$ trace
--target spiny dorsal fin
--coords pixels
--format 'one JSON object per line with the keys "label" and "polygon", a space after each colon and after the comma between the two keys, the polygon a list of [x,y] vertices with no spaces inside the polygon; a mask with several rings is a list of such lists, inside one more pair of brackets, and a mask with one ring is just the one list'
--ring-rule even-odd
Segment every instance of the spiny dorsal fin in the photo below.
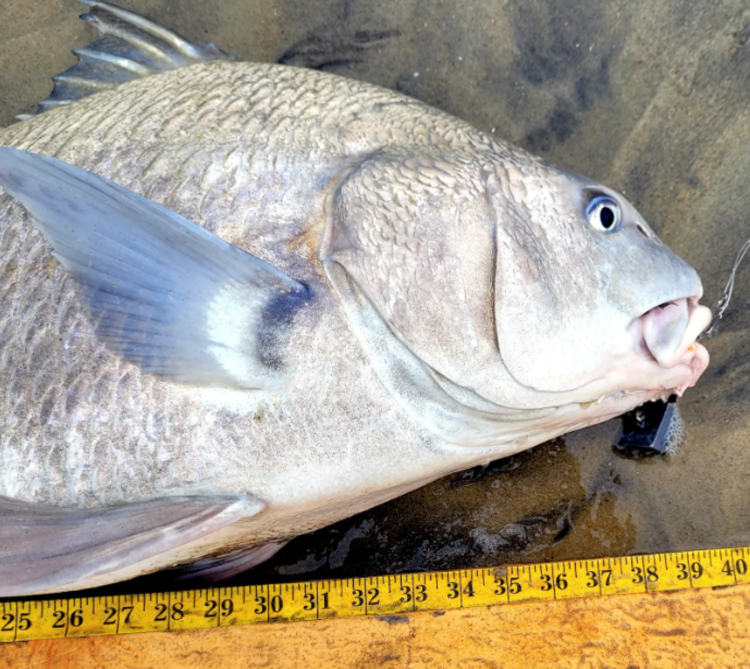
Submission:
{"label": "spiny dorsal fin", "polygon": [[[84,48],[73,49],[73,53],[79,57],[79,63],[53,78],[55,88],[49,97],[40,103],[37,114],[101,91],[113,88],[122,83],[198,62],[237,59],[211,44],[201,47],[192,44],[176,33],[137,14],[108,3],[91,0],[78,0],[92,8],[80,17],[93,24],[99,32],[100,38]],[[33,115],[19,115],[17,120],[23,120]]]}

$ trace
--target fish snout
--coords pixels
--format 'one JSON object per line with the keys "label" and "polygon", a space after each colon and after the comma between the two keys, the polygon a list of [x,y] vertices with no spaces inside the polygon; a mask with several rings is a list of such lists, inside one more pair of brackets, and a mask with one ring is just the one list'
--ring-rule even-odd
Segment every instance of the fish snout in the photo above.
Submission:
{"label": "fish snout", "polygon": [[695,340],[709,326],[712,317],[710,309],[698,303],[699,296],[674,299],[650,309],[633,322],[630,329],[635,341],[636,349],[642,354],[650,358],[662,368],[669,369],[682,365],[689,366],[691,373],[689,383],[681,384],[682,388],[692,386],[707,367],[709,358],[707,350]]}

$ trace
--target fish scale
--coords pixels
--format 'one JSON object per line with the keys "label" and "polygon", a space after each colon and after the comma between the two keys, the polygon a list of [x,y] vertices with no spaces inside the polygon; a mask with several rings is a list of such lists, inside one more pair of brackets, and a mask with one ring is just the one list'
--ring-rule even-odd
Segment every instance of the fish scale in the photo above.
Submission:
{"label": "fish scale", "polygon": [[[55,108],[0,131],[0,226],[3,267],[16,268],[0,285],[1,375],[11,379],[0,399],[0,508],[14,524],[0,526],[0,596],[90,587],[169,567],[191,565],[189,574],[219,579],[269,557],[284,541],[402,494],[447,473],[509,455],[567,431],[605,420],[669,389],[682,390],[695,382],[708,361],[699,344],[682,364],[664,370],[638,350],[631,328],[667,299],[684,299],[693,327],[704,315],[696,272],[650,237],[649,227],[622,196],[590,180],[570,175],[455,118],[391,91],[328,74],[283,66],[215,60],[219,51],[205,47],[212,60],[146,76]],[[201,53],[163,29],[110,5],[88,0],[100,22],[114,16],[135,49],[144,41],[170,52]],[[622,217],[621,229],[598,230],[586,204],[598,196]],[[17,197],[36,220],[11,200]]]}
{"label": "fish scale", "polygon": [[[215,419],[203,404],[172,398],[173,388],[152,378],[144,379],[137,368],[102,350],[90,327],[74,333],[60,329],[51,333],[52,347],[42,352],[28,347],[27,335],[40,321],[57,322],[61,313],[76,313],[76,323],[88,321],[78,296],[71,290],[64,301],[40,301],[33,293],[67,281],[63,268],[56,266],[51,277],[46,274],[48,248],[39,238],[32,251],[24,251],[24,244],[12,250],[25,256],[24,268],[31,268],[14,284],[27,295],[7,295],[0,306],[5,314],[7,304],[26,299],[36,306],[29,319],[13,322],[17,328],[12,339],[4,343],[3,356],[12,356],[15,349],[29,360],[62,361],[64,342],[75,335],[76,343],[67,348],[67,364],[53,375],[35,366],[38,376],[27,390],[26,412],[17,418],[24,427],[5,432],[8,443],[3,450],[8,462],[19,461],[18,468],[4,468],[2,494],[37,501],[67,505],[115,503],[134,495],[145,495],[199,483],[219,486],[211,473],[218,463],[203,461],[212,453],[222,453],[223,469],[234,472],[249,465],[231,451],[243,452],[247,434],[253,434],[252,447],[258,451],[265,440],[270,450],[289,438],[288,425],[293,421],[307,426],[295,432],[302,435],[314,425],[314,416],[325,408],[325,398],[304,415],[278,416],[278,421],[271,424],[233,415],[232,420]],[[89,398],[79,398],[78,404],[91,419],[66,426],[71,417],[65,410],[65,395],[59,396],[55,408],[58,421],[40,421],[39,405],[33,398],[44,397],[61,386],[72,390],[71,377],[74,369],[85,378],[91,378],[97,393]],[[127,455],[130,448],[141,441],[169,446],[171,467],[165,467],[142,448],[135,459]],[[25,489],[36,462],[46,462],[49,469],[32,477],[32,496]],[[54,484],[68,479],[78,471],[71,487]],[[28,229],[28,221],[22,218],[16,222],[20,229]],[[159,424],[172,425],[169,436]],[[74,446],[84,442],[90,446],[82,451]],[[7,253],[3,256],[13,262],[16,254]],[[164,414],[160,421],[152,418],[156,412]],[[8,404],[1,409],[3,415],[9,415]],[[327,438],[317,437],[315,443],[326,443]],[[49,451],[56,454],[51,458],[44,457]],[[151,423],[146,432],[143,421]],[[21,431],[23,439],[13,438]],[[230,480],[228,488],[238,484]],[[42,313],[47,308],[53,315]],[[226,467],[234,459],[234,467]]]}

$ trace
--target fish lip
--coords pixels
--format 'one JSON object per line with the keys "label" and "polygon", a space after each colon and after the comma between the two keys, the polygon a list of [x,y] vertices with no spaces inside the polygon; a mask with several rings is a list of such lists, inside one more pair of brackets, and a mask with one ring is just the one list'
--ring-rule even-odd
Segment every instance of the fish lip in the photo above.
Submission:
{"label": "fish lip", "polygon": [[[660,302],[648,308],[639,316],[632,321],[628,328],[633,336],[636,350],[645,358],[661,367],[670,368],[680,363],[680,358],[691,345],[695,344],[697,339],[710,323],[711,317],[707,307],[699,304],[700,294],[687,296],[683,294]],[[666,361],[664,355],[659,356],[652,351],[643,332],[643,326],[649,315],[658,310],[673,306],[680,307],[684,304],[687,308],[688,319],[682,332],[681,338],[672,355]]]}
{"label": "fish lip", "polygon": [[[700,294],[684,295],[659,302],[633,320],[628,328],[633,338],[633,344],[637,359],[646,364],[642,371],[650,370],[649,374],[651,390],[672,391],[680,395],[689,387],[695,384],[708,365],[709,357],[707,350],[696,339],[708,326],[712,318],[711,311],[706,307],[699,304]],[[656,309],[664,309],[670,306],[686,308],[687,316],[678,341],[672,334],[672,339],[676,342],[670,349],[653,351],[649,345],[645,331],[647,325],[651,326],[651,337],[654,338],[654,327],[658,338],[660,324],[649,321]],[[663,327],[668,328],[668,320]],[[665,384],[659,383],[660,378]],[[668,377],[671,381],[665,382]]]}

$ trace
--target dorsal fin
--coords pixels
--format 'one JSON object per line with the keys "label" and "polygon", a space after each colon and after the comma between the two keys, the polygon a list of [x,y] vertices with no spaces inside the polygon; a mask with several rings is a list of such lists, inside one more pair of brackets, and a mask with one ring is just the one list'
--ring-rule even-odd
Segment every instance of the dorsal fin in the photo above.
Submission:
{"label": "dorsal fin", "polygon": [[[53,78],[55,86],[50,96],[40,103],[38,113],[69,103],[95,93],[115,87],[122,83],[194,63],[221,60],[236,60],[235,56],[229,55],[211,44],[201,47],[194,45],[176,33],[137,14],[108,3],[95,0],[78,0],[91,7],[89,11],[80,17],[96,27],[101,37],[86,47],[71,50],[80,58],[79,63]],[[17,120],[23,120],[34,115],[18,115]]]}

